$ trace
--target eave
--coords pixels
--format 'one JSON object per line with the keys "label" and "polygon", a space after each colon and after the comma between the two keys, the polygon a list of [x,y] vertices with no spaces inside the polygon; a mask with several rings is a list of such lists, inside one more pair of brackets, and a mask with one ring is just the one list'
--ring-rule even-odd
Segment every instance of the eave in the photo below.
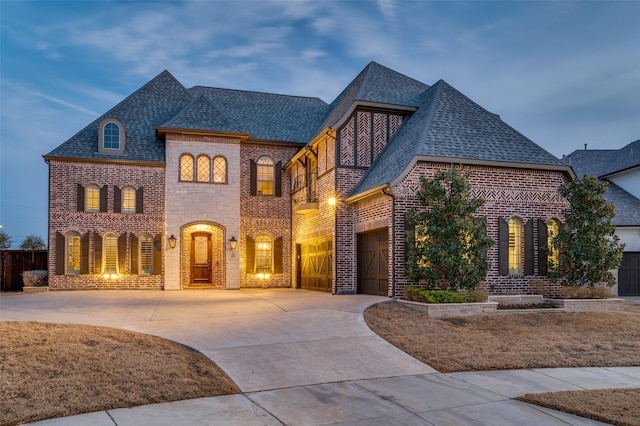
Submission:
{"label": "eave", "polygon": [[70,162],[79,163],[106,164],[104,163],[113,164],[136,166],[159,167],[166,168],[166,162],[149,161],[135,160],[100,158],[84,158],[76,157],[54,156],[43,155],[43,159],[48,163],[51,161]]}
{"label": "eave", "polygon": [[163,137],[167,133],[172,133],[189,135],[222,137],[237,138],[241,140],[241,141],[245,141],[250,138],[251,134],[250,133],[213,130],[187,129],[181,128],[161,127],[157,127],[156,132],[158,137]]}

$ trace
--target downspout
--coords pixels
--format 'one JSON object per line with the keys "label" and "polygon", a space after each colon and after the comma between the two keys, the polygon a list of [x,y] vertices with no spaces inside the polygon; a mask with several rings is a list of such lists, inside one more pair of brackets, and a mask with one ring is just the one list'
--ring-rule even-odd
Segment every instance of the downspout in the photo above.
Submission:
{"label": "downspout", "polygon": [[386,186],[382,191],[384,195],[391,197],[392,201],[392,220],[391,224],[392,232],[392,247],[391,254],[392,272],[391,277],[392,293],[391,297],[395,298],[396,290],[395,288],[396,284],[396,254],[395,256],[396,248],[396,244],[395,221],[395,196],[390,192],[386,192],[390,189]]}

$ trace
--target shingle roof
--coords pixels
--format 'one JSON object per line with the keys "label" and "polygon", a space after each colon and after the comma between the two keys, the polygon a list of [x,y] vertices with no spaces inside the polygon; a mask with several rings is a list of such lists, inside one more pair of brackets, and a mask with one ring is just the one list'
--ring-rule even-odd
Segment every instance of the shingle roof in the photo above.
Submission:
{"label": "shingle roof", "polygon": [[250,134],[255,139],[302,143],[306,143],[314,136],[319,123],[327,112],[328,105],[318,98],[294,96],[197,86],[189,89],[193,97],[203,97],[229,121],[226,130]]}
{"label": "shingle roof", "polygon": [[208,101],[204,96],[200,95],[174,117],[160,127],[179,129],[201,130],[205,129],[230,130],[231,126],[229,120],[221,114],[219,110]]}
{"label": "shingle roof", "polygon": [[[157,138],[155,127],[169,120],[177,114],[192,101],[191,95],[168,71],[164,71],[157,76],[106,113],[65,142],[44,156],[47,157],[64,157],[153,162],[165,162],[164,144]],[[102,154],[98,152],[98,123],[105,117],[115,118],[124,124],[126,135],[125,151],[122,155]]]}
{"label": "shingle roof", "polygon": [[326,116],[321,125],[316,131],[331,127],[345,115],[355,102],[360,101],[382,104],[414,107],[418,107],[418,96],[430,87],[423,83],[385,67],[375,62],[370,62],[363,70],[341,93],[330,105]]}
{"label": "shingle roof", "polygon": [[416,156],[435,157],[451,157],[461,159],[495,161],[511,163],[524,163],[557,166],[559,170],[565,167],[561,161],[502,121],[498,116],[484,109],[441,79],[419,96],[419,109],[407,120],[388,144],[350,195],[355,195],[385,184],[389,184],[401,174]]}
{"label": "shingle roof", "polygon": [[[618,150],[578,150],[564,157],[563,161],[572,167],[579,179],[586,175],[593,176],[607,180],[605,176],[621,171],[640,166],[640,139]],[[609,181],[609,185],[605,194],[606,201],[615,205],[616,209],[616,215],[612,222],[617,226],[635,226],[640,225],[640,200],[614,183]]]}

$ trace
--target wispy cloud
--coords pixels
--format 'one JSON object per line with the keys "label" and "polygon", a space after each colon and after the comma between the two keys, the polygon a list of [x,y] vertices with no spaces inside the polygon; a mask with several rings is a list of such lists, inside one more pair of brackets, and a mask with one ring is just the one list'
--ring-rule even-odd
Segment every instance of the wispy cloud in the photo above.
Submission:
{"label": "wispy cloud", "polygon": [[101,114],[96,112],[75,104],[68,102],[64,100],[60,99],[35,91],[31,91],[27,93],[27,94],[61,105],[87,114],[96,117]]}

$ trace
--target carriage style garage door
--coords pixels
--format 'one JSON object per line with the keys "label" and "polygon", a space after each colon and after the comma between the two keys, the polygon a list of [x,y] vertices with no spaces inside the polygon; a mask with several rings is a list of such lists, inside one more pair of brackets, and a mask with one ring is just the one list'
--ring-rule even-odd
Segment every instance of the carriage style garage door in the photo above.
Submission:
{"label": "carriage style garage door", "polygon": [[298,270],[299,274],[298,279],[299,287],[304,289],[324,291],[332,291],[332,270],[331,266],[332,260],[332,239],[324,239],[297,245]]}
{"label": "carriage style garage door", "polygon": [[640,252],[627,252],[624,253],[622,262],[618,272],[618,292],[619,296],[640,296]]}
{"label": "carriage style garage door", "polygon": [[358,254],[357,277],[358,293],[384,296],[388,296],[388,230],[386,228],[381,230],[360,234],[358,234]]}

